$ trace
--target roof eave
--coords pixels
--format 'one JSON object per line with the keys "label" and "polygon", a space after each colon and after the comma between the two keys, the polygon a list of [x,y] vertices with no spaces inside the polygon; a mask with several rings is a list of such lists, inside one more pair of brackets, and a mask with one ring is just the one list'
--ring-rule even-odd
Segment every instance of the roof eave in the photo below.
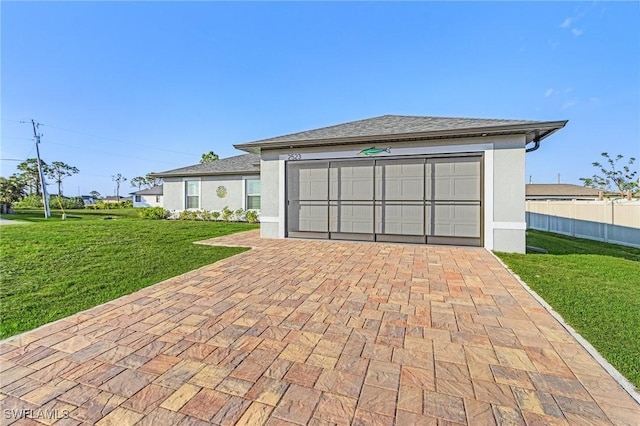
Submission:
{"label": "roof eave", "polygon": [[385,142],[409,140],[423,140],[480,136],[491,136],[511,134],[527,134],[527,141],[533,140],[535,131],[544,131],[538,135],[540,141],[565,126],[568,120],[562,121],[523,123],[515,125],[506,125],[435,131],[380,135],[360,136],[336,138],[317,139],[294,141],[260,142],[253,142],[241,144],[233,144],[236,149],[258,154],[263,149],[296,148],[329,145],[340,145],[359,144],[369,142]]}
{"label": "roof eave", "polygon": [[156,177],[162,178],[167,177],[181,177],[204,176],[222,176],[239,175],[260,174],[260,170],[252,170],[237,171],[219,172],[187,172],[165,173],[153,173],[149,175]]}

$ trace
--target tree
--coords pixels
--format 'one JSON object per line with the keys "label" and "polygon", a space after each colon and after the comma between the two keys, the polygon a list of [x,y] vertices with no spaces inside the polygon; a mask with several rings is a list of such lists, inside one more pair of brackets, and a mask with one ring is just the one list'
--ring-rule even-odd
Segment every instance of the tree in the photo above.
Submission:
{"label": "tree", "polygon": [[162,179],[155,177],[150,173],[143,177],[141,176],[134,177],[130,181],[132,187],[137,187],[139,191],[143,187],[141,186],[145,186],[149,189],[157,185],[162,184]]}
{"label": "tree", "polygon": [[[38,168],[38,160],[35,158],[30,158],[17,165],[17,169],[22,172],[19,176],[23,179],[26,185],[29,189],[29,194],[41,195],[41,191],[40,176]],[[46,162],[42,161],[43,174],[47,175],[49,171],[49,167]]]}
{"label": "tree", "polygon": [[98,199],[101,197],[101,194],[97,191],[94,190],[89,193],[93,198]]}
{"label": "tree", "polygon": [[119,173],[115,175],[112,175],[112,181],[114,181],[116,185],[116,196],[119,200],[119,191],[121,183],[125,182],[128,179]]}
{"label": "tree", "polygon": [[163,182],[164,181],[160,178],[154,176],[150,173],[146,175],[147,185],[151,188],[155,186],[161,185]]}
{"label": "tree", "polygon": [[75,167],[59,161],[53,161],[48,168],[47,172],[47,176],[54,180],[58,186],[58,195],[62,197],[62,180],[75,174],[79,173],[79,169]]}
{"label": "tree", "polygon": [[138,188],[138,190],[140,190],[142,186],[146,186],[147,184],[147,179],[144,177],[139,176],[132,178],[130,181],[131,186],[134,187]]}
{"label": "tree", "polygon": [[600,170],[600,174],[595,174],[590,178],[580,178],[585,186],[594,188],[611,190],[613,186],[624,198],[625,192],[630,191],[638,190],[638,182],[634,181],[637,171],[632,171],[631,168],[635,161],[635,157],[630,157],[626,164],[619,169],[617,163],[625,157],[619,153],[614,159],[606,151],[600,155],[605,159],[604,164],[597,162],[591,164]]}
{"label": "tree", "polygon": [[0,203],[8,204],[10,205],[14,202],[21,200],[26,194],[26,185],[23,179],[16,175],[13,175],[8,178],[0,177]]}
{"label": "tree", "polygon": [[209,151],[209,152],[202,154],[201,158],[200,163],[207,163],[211,162],[216,161],[219,159],[219,156],[212,151]]}

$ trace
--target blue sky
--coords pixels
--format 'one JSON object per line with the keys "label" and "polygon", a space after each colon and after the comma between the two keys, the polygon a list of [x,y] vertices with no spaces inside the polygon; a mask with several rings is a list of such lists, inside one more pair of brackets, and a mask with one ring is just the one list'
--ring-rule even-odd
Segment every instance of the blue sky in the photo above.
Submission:
{"label": "blue sky", "polygon": [[[120,173],[129,178],[197,163],[202,153],[212,150],[224,157],[239,154],[231,145],[386,114],[553,120],[569,120],[567,127],[544,141],[540,150],[527,155],[527,175],[536,183],[556,183],[559,173],[563,183],[577,183],[594,172],[591,164],[604,151],[640,158],[640,3],[636,2],[491,2],[278,3],[158,2],[1,2],[1,174],[6,177],[15,171],[15,160],[35,156],[30,127],[18,121],[34,118],[42,123],[41,156],[46,161],[63,161],[80,169],[80,174],[64,181],[64,195],[74,196],[96,190],[106,196],[115,193],[111,176]],[[126,183],[121,192],[134,190]]]}

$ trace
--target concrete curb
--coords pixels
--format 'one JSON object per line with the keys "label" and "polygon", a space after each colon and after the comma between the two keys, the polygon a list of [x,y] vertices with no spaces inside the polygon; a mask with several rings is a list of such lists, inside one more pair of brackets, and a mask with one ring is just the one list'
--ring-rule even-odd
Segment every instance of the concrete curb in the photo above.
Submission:
{"label": "concrete curb", "polygon": [[561,315],[554,310],[547,302],[534,291],[493,252],[488,250],[491,255],[508,271],[513,275],[526,291],[530,294],[577,340],[580,344],[616,381],[639,405],[640,403],[640,395],[633,384],[629,381],[613,366],[585,339],[576,331],[570,325],[565,322]]}

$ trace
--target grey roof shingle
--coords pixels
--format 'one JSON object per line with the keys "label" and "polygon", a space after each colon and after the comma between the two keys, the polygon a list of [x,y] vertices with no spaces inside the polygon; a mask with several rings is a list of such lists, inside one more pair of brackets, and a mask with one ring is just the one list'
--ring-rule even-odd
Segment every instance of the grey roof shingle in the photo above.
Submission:
{"label": "grey roof shingle", "polygon": [[554,124],[558,128],[562,127],[567,122],[543,122],[527,120],[492,119],[441,117],[390,115],[386,115],[377,117],[311,130],[235,145],[237,148],[254,152],[256,147],[289,143],[295,146],[302,142],[343,140],[363,138],[368,140],[373,137],[388,139],[393,136],[417,134],[456,133],[464,134],[466,130],[499,129],[503,130]]}
{"label": "grey roof shingle", "polygon": [[244,154],[217,160],[212,162],[197,164],[185,167],[152,174],[155,176],[161,177],[176,176],[218,175],[249,174],[259,174],[260,170],[260,155],[254,154]]}
{"label": "grey roof shingle", "polygon": [[163,195],[163,185],[156,185],[151,188],[144,189],[131,193],[134,195]]}

